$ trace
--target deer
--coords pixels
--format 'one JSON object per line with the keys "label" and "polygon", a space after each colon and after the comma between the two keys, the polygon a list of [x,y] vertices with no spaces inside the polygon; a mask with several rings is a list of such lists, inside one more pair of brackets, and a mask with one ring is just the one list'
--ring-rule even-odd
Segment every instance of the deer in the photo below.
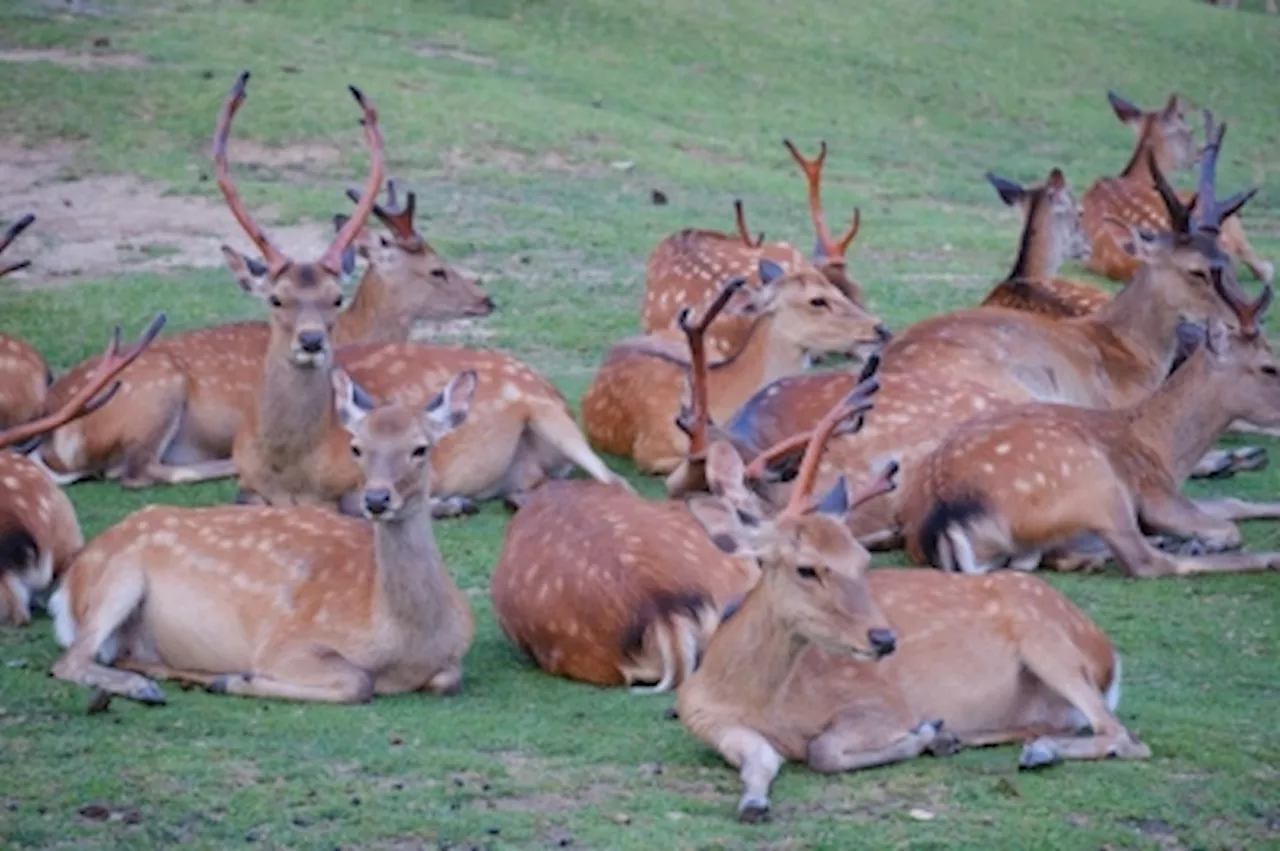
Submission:
{"label": "deer", "polygon": [[[708,369],[710,415],[715,419],[726,418],[761,385],[804,369],[807,352],[853,352],[859,355],[883,345],[890,335],[881,321],[832,288],[821,274],[813,270],[788,273],[769,260],[760,260],[758,274],[762,284],[735,310],[756,319],[743,347],[728,358],[711,363]],[[591,446],[600,451],[633,458],[641,472],[669,475],[679,466],[687,451],[687,436],[676,426],[690,361],[687,347],[659,334],[617,342],[606,355],[582,401],[583,420]],[[740,276],[722,285],[713,316],[725,309],[731,296],[746,284]]]}
{"label": "deer", "polygon": [[232,459],[244,500],[279,506],[306,504],[358,512],[359,467],[351,457],[337,411],[348,402],[397,401],[406,405],[424,404],[442,390],[453,375],[469,369],[477,374],[475,418],[445,439],[433,457],[439,517],[474,512],[473,499],[487,499],[534,487],[573,462],[599,481],[626,485],[590,450],[563,397],[544,377],[502,353],[409,343],[354,343],[335,349],[332,339],[342,295],[337,279],[341,256],[372,213],[383,170],[383,144],[373,105],[360,93],[355,98],[363,110],[366,142],[372,153],[369,178],[356,209],[318,263],[296,263],[274,247],[240,200],[227,164],[226,145],[233,118],[246,97],[247,74],[241,74],[222,109],[215,132],[213,154],[223,196],[238,222],[267,259],[268,272],[259,291],[269,310],[269,340],[255,402],[247,411],[233,443]]}
{"label": "deer", "polygon": [[120,330],[117,326],[93,376],[79,394],[54,411],[0,431],[0,622],[23,626],[30,623],[32,597],[48,588],[62,573],[85,542],[74,507],[64,492],[45,474],[41,467],[18,452],[2,451],[40,438],[47,432],[103,406],[119,388],[118,376],[151,344],[165,323],[165,315],[159,313],[134,344],[122,351],[120,347]]}
{"label": "deer", "polygon": [[[1219,320],[1210,318],[1203,343],[1159,390],[1133,407],[1105,410],[1033,403],[968,421],[947,436],[925,462],[904,510],[904,531],[911,559],[952,571],[981,574],[1004,565],[1033,570],[1043,553],[1086,535],[1099,537],[1128,576],[1143,578],[1204,573],[1256,571],[1280,568],[1280,553],[1221,552],[1240,548],[1242,540],[1236,519],[1280,518],[1280,503],[1251,503],[1233,499],[1194,501],[1179,492],[1195,463],[1235,417],[1280,426],[1280,362],[1261,332],[1261,319],[1274,294],[1269,283],[1255,302],[1219,280],[1219,293],[1238,316],[1239,330],[1231,333]],[[1164,552],[1143,536],[1144,527],[1192,543]]]}
{"label": "deer", "polygon": [[[43,412],[47,389],[51,382],[49,369],[40,353],[28,343],[14,336],[0,334],[0,430],[28,421]],[[36,221],[35,216],[28,213],[12,224],[0,238],[0,253],[4,252],[23,231]],[[28,267],[29,259],[10,262],[0,261],[0,278]]]}
{"label": "deer", "polygon": [[[863,415],[861,404],[839,404],[823,417],[806,446],[789,500],[770,518],[757,516],[730,492],[690,498],[689,509],[718,547],[733,555],[758,558],[761,578],[711,638],[698,669],[678,686],[676,708],[681,725],[739,771],[744,789],[736,811],[741,822],[757,822],[770,816],[770,788],[784,761],[801,762],[819,773],[859,770],[927,755],[945,756],[962,748],[1024,742],[1018,767],[1031,770],[1069,759],[1148,758],[1151,751],[1116,718],[1121,678],[1121,659],[1103,631],[1056,589],[1023,572],[974,577],[920,569],[869,570],[870,556],[851,534],[844,516],[864,501],[895,488],[896,463],[887,463],[861,489],[851,489],[843,477],[818,501],[812,498],[822,446],[843,418]],[[741,464],[737,481],[745,488]]]}
{"label": "deer", "polygon": [[370,701],[374,696],[419,691],[451,696],[462,689],[463,660],[475,633],[470,608],[442,561],[431,527],[431,450],[465,420],[472,406],[477,377],[463,371],[424,407],[389,404],[367,413],[359,406],[343,406],[341,415],[362,474],[362,519],[338,516],[314,506],[287,507],[228,506],[197,508],[150,506],[132,514],[93,540],[76,556],[50,601],[57,639],[66,650],[51,669],[54,677],[98,690],[91,708],[104,709],[114,695],[152,706],[166,702],[159,680],[195,684],[214,694],[351,704]]}
{"label": "deer", "polygon": [[[646,291],[642,307],[641,330],[645,335],[674,330],[674,322],[684,306],[699,307],[715,301],[721,281],[743,276],[748,281],[740,300],[762,285],[757,274],[761,261],[766,259],[788,273],[816,268],[839,293],[863,310],[867,309],[862,287],[848,274],[846,254],[861,225],[860,211],[855,209],[851,225],[837,240],[827,226],[820,193],[822,172],[827,154],[827,144],[822,141],[818,157],[807,159],[789,139],[783,143],[806,177],[810,210],[816,241],[811,260],[788,243],[764,242],[763,232],[753,239],[746,223],[743,201],[734,201],[737,236],[717,231],[685,229],[662,240],[650,255],[646,272]],[[743,347],[751,327],[751,319],[735,311],[722,314],[705,342],[713,359],[726,358]]]}
{"label": "deer", "polygon": [[[1134,151],[1128,163],[1118,176],[1099,178],[1082,197],[1083,223],[1093,246],[1087,268],[1100,275],[1124,282],[1137,272],[1138,262],[1123,246],[1126,235],[1109,222],[1116,218],[1133,225],[1157,232],[1168,228],[1169,220],[1149,161],[1165,174],[1195,165],[1199,153],[1183,111],[1183,102],[1175,92],[1161,109],[1147,112],[1110,90],[1106,96],[1116,117],[1135,131],[1136,141]],[[1270,281],[1274,275],[1274,265],[1260,258],[1252,248],[1238,218],[1231,216],[1221,223],[1222,249],[1244,263],[1259,280]],[[1194,211],[1196,199],[1192,193],[1179,193],[1179,200]]]}
{"label": "deer", "polygon": [[[200,481],[236,475],[231,456],[236,434],[257,393],[271,332],[266,321],[242,321],[189,331],[165,338],[132,367],[114,403],[54,435],[40,459],[63,485],[99,474],[132,488]],[[387,180],[387,207],[375,202],[371,212],[390,235],[362,227],[341,255],[340,270],[345,276],[353,271],[357,252],[369,262],[349,303],[337,316],[333,333],[334,344],[405,341],[415,321],[489,315],[495,306],[476,281],[448,265],[415,228],[416,193],[408,192],[401,207],[394,181]],[[265,301],[270,297],[267,265],[224,244],[223,257],[244,292]],[[73,395],[95,367],[92,360],[73,367],[50,391],[56,400]],[[349,217],[335,216],[335,227],[340,234]]]}

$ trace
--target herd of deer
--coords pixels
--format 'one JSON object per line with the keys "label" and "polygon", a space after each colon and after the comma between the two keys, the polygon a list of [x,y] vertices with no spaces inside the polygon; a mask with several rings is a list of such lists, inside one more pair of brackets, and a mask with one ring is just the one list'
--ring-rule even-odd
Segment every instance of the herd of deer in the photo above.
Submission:
{"label": "herd of deer", "polygon": [[[1026,570],[1094,566],[1110,555],[1133,578],[1280,568],[1280,553],[1243,553],[1236,519],[1280,517],[1280,504],[1190,500],[1179,492],[1188,475],[1224,475],[1266,464],[1262,450],[1208,451],[1225,429],[1280,429],[1280,365],[1260,329],[1273,269],[1251,249],[1236,215],[1253,192],[1219,200],[1214,177],[1225,129],[1206,112],[1204,146],[1196,146],[1178,97],[1149,113],[1112,94],[1112,109],[1138,136],[1132,159],[1118,176],[1099,179],[1078,204],[1059,169],[1035,187],[988,175],[1001,199],[1024,214],[1015,266],[979,306],[935,316],[892,334],[871,310],[846,258],[861,217],[837,238],[827,226],[820,192],[826,145],[813,160],[786,144],[805,177],[817,244],[813,256],[750,234],[739,203],[736,234],[687,229],[662,240],[649,259],[641,335],[611,347],[583,401],[584,434],[557,388],[525,364],[494,351],[407,342],[414,320],[487,315],[493,302],[434,252],[414,226],[415,195],[376,202],[384,181],[383,141],[374,106],[357,90],[371,172],[323,257],[303,263],[281,254],[243,206],[227,169],[226,138],[246,93],[247,71],[237,81],[218,119],[212,150],[219,188],[262,260],[224,249],[241,288],[267,302],[269,322],[224,325],[160,338],[162,313],[130,348],[118,343],[55,381],[30,345],[0,335],[0,447],[0,562],[0,619],[27,624],[32,597],[45,591],[62,655],[52,674],[93,688],[98,709],[116,695],[161,704],[160,679],[239,695],[348,703],[402,691],[457,692],[474,622],[435,545],[431,518],[472,512],[475,501],[502,498],[515,510],[491,584],[492,603],[505,636],[552,675],[677,695],[679,720],[742,772],[741,818],[765,816],[770,786],[784,760],[838,772],[981,745],[1024,741],[1020,766],[1150,753],[1117,719],[1121,660],[1106,635],[1063,595]],[[112,477],[128,488],[235,476],[245,504],[201,508],[145,507],[86,544],[62,485],[85,477]],[[669,502],[640,498],[595,452],[631,457],[643,472],[665,475]],[[1125,284],[1116,294],[1054,276],[1069,257]],[[869,569],[869,549],[892,547],[935,569]],[[804,371],[808,357],[851,354],[860,371]],[[1196,193],[1175,193],[1164,175],[1199,163]],[[1237,259],[1265,282],[1261,298],[1250,300],[1235,277]],[[340,284],[360,254],[369,264],[348,307]],[[574,464],[592,480],[564,478]]]}

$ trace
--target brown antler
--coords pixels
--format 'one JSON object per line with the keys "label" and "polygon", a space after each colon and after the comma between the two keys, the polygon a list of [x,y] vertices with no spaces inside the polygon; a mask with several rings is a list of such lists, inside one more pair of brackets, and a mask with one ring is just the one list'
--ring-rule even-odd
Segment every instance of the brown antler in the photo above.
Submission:
{"label": "brown antler", "polygon": [[705,345],[705,332],[713,321],[724,309],[733,295],[745,285],[745,277],[737,277],[726,283],[696,323],[691,321],[692,309],[685,306],[678,316],[678,323],[687,340],[690,352],[689,378],[691,405],[680,412],[676,424],[690,437],[689,457],[695,459],[700,458],[705,454],[708,444],[707,434],[710,421],[708,379],[708,369]]}
{"label": "brown antler", "polygon": [[217,183],[234,217],[262,254],[267,264],[269,275],[274,279],[290,264],[290,259],[272,244],[262,229],[253,219],[242,203],[229,172],[226,149],[231,124],[246,96],[246,88],[250,73],[245,69],[238,77],[218,117],[212,148]]}
{"label": "brown antler", "polygon": [[[388,179],[386,185],[388,206],[384,207],[376,203],[372,207],[372,214],[399,239],[408,240],[417,237],[414,221],[416,206],[416,194],[411,191],[407,193],[405,207],[399,208],[396,183],[393,179]],[[362,197],[360,191],[350,187],[346,193],[350,200],[359,204]]]}
{"label": "brown antler", "polygon": [[105,405],[119,388],[119,382],[110,383],[138,357],[155,338],[166,322],[165,313],[158,313],[136,342],[124,351],[120,352],[120,327],[115,327],[111,340],[88,382],[57,411],[38,419],[0,432],[0,448],[22,443],[38,435],[52,431],[71,421],[90,414]]}
{"label": "brown antler", "polygon": [[334,275],[340,274],[343,254],[360,233],[376,205],[377,194],[382,184],[384,173],[384,143],[377,121],[377,111],[356,86],[348,86],[349,90],[364,113],[362,120],[366,143],[370,150],[370,173],[363,192],[351,217],[337,234],[319,262],[321,266]]}
{"label": "brown antler", "polygon": [[1215,289],[1219,296],[1229,307],[1239,322],[1241,336],[1252,339],[1261,333],[1261,321],[1273,298],[1274,292],[1272,285],[1266,284],[1257,300],[1249,302],[1238,285],[1229,284],[1225,279],[1227,276],[1225,271],[1223,275],[1215,275],[1213,279]]}
{"label": "brown antler", "polygon": [[1236,212],[1256,194],[1258,187],[1243,191],[1220,203],[1216,200],[1216,164],[1226,129],[1225,123],[1215,125],[1211,111],[1206,109],[1204,113],[1206,141],[1201,153],[1200,172],[1197,190],[1196,216],[1195,227],[1199,230],[1215,234],[1220,232],[1222,222]]}
{"label": "brown antler", "polygon": [[820,195],[821,174],[828,150],[825,141],[821,142],[819,155],[813,161],[805,158],[790,140],[784,140],[784,144],[805,175],[808,183],[808,197],[810,210],[817,241],[817,248],[828,262],[838,263],[843,262],[849,246],[855,237],[860,226],[860,210],[855,207],[851,226],[838,241],[833,239],[826,222]]}
{"label": "brown antler", "polygon": [[788,501],[781,514],[795,516],[808,512],[812,506],[811,494],[815,483],[820,460],[828,440],[841,424],[851,419],[862,417],[872,406],[871,397],[879,390],[879,380],[873,377],[857,386],[846,399],[826,413],[814,429],[801,461],[799,470]]}
{"label": "brown antler", "polygon": [[744,205],[741,199],[735,199],[734,204],[736,224],[740,238],[744,245],[752,248],[759,247],[764,241],[764,233],[760,232],[753,242],[746,224],[745,216]]}
{"label": "brown antler", "polygon": [[[4,251],[18,236],[37,219],[33,214],[27,214],[12,225],[0,239],[0,252]],[[30,265],[30,260],[22,260],[6,265],[0,265],[0,278],[12,272],[25,268]]]}

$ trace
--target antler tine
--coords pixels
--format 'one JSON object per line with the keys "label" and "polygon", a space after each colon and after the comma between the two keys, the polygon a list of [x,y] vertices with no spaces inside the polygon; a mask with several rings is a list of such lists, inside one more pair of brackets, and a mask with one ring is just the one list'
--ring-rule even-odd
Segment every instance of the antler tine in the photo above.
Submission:
{"label": "antler tine", "polygon": [[0,432],[0,448],[22,443],[34,437],[54,430],[69,422],[92,413],[106,404],[119,388],[119,382],[113,380],[140,356],[160,332],[166,321],[166,314],[158,313],[135,343],[120,352],[120,327],[115,328],[110,341],[88,382],[57,411],[33,421]]}
{"label": "antler tine", "polygon": [[1253,337],[1259,334],[1261,321],[1274,298],[1274,290],[1270,283],[1265,284],[1257,300],[1249,301],[1236,281],[1228,282],[1226,271],[1221,275],[1214,275],[1213,280],[1215,290],[1236,317],[1240,326],[1240,333],[1246,337]]}
{"label": "antler tine", "polygon": [[392,209],[398,209],[399,205],[398,202],[397,191],[398,187],[394,178],[388,178],[386,184],[387,200]]}
{"label": "antler tine", "polygon": [[861,217],[860,208],[855,207],[852,218],[851,226],[837,242],[836,247],[839,253],[838,258],[829,258],[832,259],[843,259],[847,252],[849,247],[859,231]]}
{"label": "antler tine", "polygon": [[685,335],[690,352],[689,380],[691,404],[688,413],[682,410],[677,420],[677,425],[688,433],[690,440],[689,457],[699,457],[706,452],[708,441],[707,434],[710,420],[707,358],[705,344],[705,332],[717,316],[723,311],[734,294],[745,285],[745,277],[736,277],[725,284],[697,322],[692,322],[692,308],[684,307],[678,316],[678,325]]}
{"label": "antler tine", "polygon": [[35,222],[36,218],[33,214],[26,214],[11,226],[0,239],[0,252],[2,252],[24,231],[33,223]]}
{"label": "antler tine", "polygon": [[877,392],[879,385],[878,379],[873,378],[856,386],[848,397],[825,414],[814,429],[806,447],[787,505],[781,513],[795,515],[805,513],[811,505],[811,494],[815,483],[820,460],[830,437],[843,422],[851,418],[864,416],[872,407],[871,397]]}
{"label": "antler tine", "polygon": [[1152,151],[1148,150],[1146,154],[1148,166],[1156,189],[1162,200],[1170,217],[1172,233],[1188,233],[1190,229],[1190,213],[1188,208],[1181,203],[1173,189],[1167,181],[1160,168]]}
{"label": "antler tine", "polygon": [[212,148],[217,183],[234,217],[262,254],[268,265],[269,273],[274,279],[291,261],[272,244],[262,229],[254,220],[242,203],[229,172],[226,147],[232,121],[246,97],[246,88],[250,73],[245,69],[238,77],[218,117]]}
{"label": "antler tine", "polygon": [[1206,108],[1203,112],[1205,124],[1205,143],[1201,151],[1200,168],[1197,189],[1198,205],[1197,227],[1204,230],[1217,231],[1222,222],[1217,213],[1216,186],[1216,165],[1226,128],[1226,124],[1216,125],[1211,111]]}
{"label": "antler tine", "polygon": [[828,259],[838,259],[843,257],[843,253],[837,253],[838,243],[833,239],[825,219],[820,194],[821,174],[828,151],[827,142],[821,141],[819,155],[811,160],[804,157],[789,139],[783,139],[784,143],[793,158],[805,174],[808,184],[808,198],[811,216],[819,247]]}
{"label": "antler tine", "polygon": [[362,123],[364,127],[366,143],[370,150],[370,173],[364,189],[350,218],[334,239],[320,261],[320,265],[332,274],[340,275],[342,255],[359,234],[373,210],[384,176],[384,142],[378,123],[376,110],[356,86],[348,86],[349,90],[363,111]]}
{"label": "antler tine", "polygon": [[741,241],[748,247],[758,247],[763,243],[765,234],[761,231],[753,242],[745,219],[744,205],[741,199],[735,199],[734,204],[736,224]]}
{"label": "antler tine", "polygon": [[878,475],[849,497],[847,508],[851,511],[862,504],[879,495],[891,492],[897,488],[896,477],[900,468],[899,461],[889,461]]}

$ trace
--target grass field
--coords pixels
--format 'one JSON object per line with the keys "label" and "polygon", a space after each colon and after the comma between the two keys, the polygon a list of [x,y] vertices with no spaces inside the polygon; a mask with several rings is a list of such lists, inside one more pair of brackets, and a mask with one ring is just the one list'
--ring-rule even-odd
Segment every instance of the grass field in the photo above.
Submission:
{"label": "grass field", "polygon": [[[511,351],[544,371],[576,401],[607,343],[636,330],[645,256],[658,239],[683,225],[730,226],[732,198],[745,198],[753,228],[809,246],[802,182],[779,142],[831,143],[826,201],[833,218],[860,204],[864,223],[850,260],[879,314],[894,327],[976,299],[1011,261],[1018,223],[981,178],[986,169],[1029,182],[1062,165],[1080,194],[1093,178],[1123,166],[1132,140],[1105,105],[1107,87],[1150,105],[1177,89],[1230,122],[1219,185],[1269,181],[1244,218],[1256,248],[1273,261],[1280,252],[1279,20],[1183,0],[838,3],[833,0],[638,0],[631,2],[192,0],[8,0],[0,6],[0,219],[22,215],[17,199],[66,192],[66,213],[41,221],[14,251],[36,266],[0,293],[0,330],[30,339],[60,369],[97,350],[116,321],[132,333],[162,307],[175,330],[261,313],[221,268],[181,262],[189,243],[247,242],[225,212],[156,238],[145,205],[164,201],[179,213],[217,204],[206,151],[217,108],[241,67],[255,76],[235,134],[256,144],[257,162],[234,165],[246,203],[279,226],[316,226],[347,207],[340,190],[364,179],[366,161],[346,83],[358,83],[380,108],[391,172],[418,191],[426,235],[448,258],[481,275],[501,311],[461,335]],[[1280,733],[1277,729],[1280,586],[1275,576],[1130,583],[1115,575],[1051,578],[1109,632],[1126,658],[1123,717],[1155,751],[1147,763],[1079,764],[1024,777],[1015,773],[1016,750],[996,749],[830,778],[787,767],[775,787],[773,823],[747,828],[732,821],[737,776],[665,715],[671,698],[645,699],[544,677],[504,642],[489,609],[487,585],[507,516],[490,505],[477,518],[438,524],[441,548],[478,616],[464,695],[448,701],[410,695],[352,708],[250,702],[170,689],[168,707],[150,710],[118,702],[107,716],[85,716],[86,693],[45,676],[57,653],[47,621],[0,633],[0,843],[8,847],[247,847],[412,849],[445,847],[736,848],[1280,848]],[[125,494],[113,484],[79,484],[70,490],[88,536],[150,501],[206,504],[230,499],[232,483]],[[1196,490],[1200,493],[1276,494],[1276,470]],[[1252,546],[1276,545],[1280,534],[1259,525],[1247,531]]]}

